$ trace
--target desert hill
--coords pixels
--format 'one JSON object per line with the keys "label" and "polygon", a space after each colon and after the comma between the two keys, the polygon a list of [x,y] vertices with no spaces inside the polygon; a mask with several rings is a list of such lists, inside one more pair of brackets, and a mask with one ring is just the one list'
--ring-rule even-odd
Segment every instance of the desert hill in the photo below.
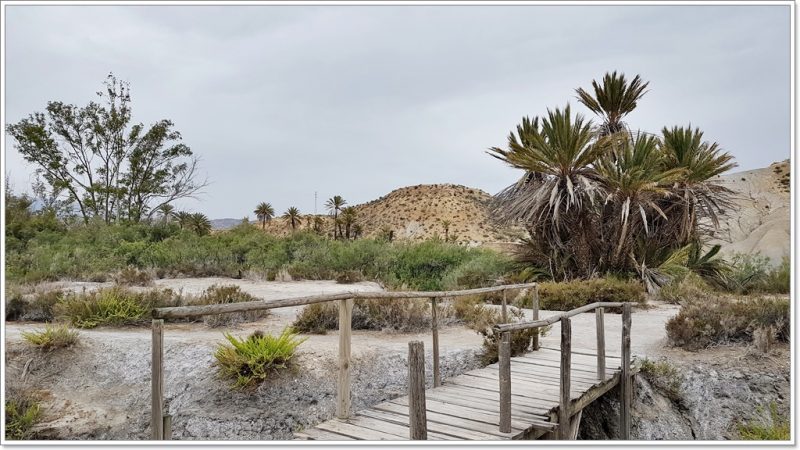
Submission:
{"label": "desert hill", "polygon": [[789,256],[790,240],[790,167],[789,160],[781,161],[764,168],[719,176],[721,183],[735,192],[735,209],[727,212],[713,241],[722,245],[722,253],[760,253],[776,263],[780,261],[784,255]]}

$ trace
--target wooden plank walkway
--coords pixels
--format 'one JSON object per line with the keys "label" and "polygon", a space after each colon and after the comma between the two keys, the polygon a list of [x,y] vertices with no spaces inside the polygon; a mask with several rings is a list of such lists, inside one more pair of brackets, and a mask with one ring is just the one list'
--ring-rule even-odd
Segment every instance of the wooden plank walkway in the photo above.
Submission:
{"label": "wooden plank walkway", "polygon": [[[425,390],[428,440],[503,440],[536,438],[557,428],[556,419],[559,402],[560,364],[560,349],[544,348],[511,359],[511,433],[499,432],[500,416],[499,370],[498,363],[445,380],[442,386]],[[294,434],[296,439],[313,440],[409,440],[409,398],[405,396],[378,404],[354,414],[348,419],[333,419]],[[592,351],[573,349],[571,367],[571,411],[578,413],[585,407],[618,384],[621,371],[619,356],[606,354],[606,380],[598,380],[597,357]]]}

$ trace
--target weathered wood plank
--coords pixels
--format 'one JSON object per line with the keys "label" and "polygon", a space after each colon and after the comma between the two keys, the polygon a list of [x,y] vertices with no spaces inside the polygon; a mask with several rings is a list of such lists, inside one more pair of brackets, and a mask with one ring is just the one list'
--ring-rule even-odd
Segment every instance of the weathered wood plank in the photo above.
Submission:
{"label": "weathered wood plank", "polygon": [[[484,409],[480,409],[479,405],[465,406],[430,399],[426,397],[426,404],[428,409],[428,413],[437,413],[450,416],[466,418],[467,419],[488,424],[494,426],[499,426],[499,415],[490,412]],[[512,415],[511,429],[523,430],[530,426],[526,421],[520,420],[515,420]],[[402,397],[385,403],[396,404],[407,408],[407,397]]]}
{"label": "weathered wood plank", "polygon": [[350,298],[339,301],[339,347],[337,393],[337,405],[336,416],[341,419],[348,418],[351,413],[351,382],[350,377],[351,355],[351,337],[352,333],[351,326],[354,300]]}
{"label": "weathered wood plank", "polygon": [[152,440],[162,440],[164,436],[163,429],[163,409],[164,405],[163,398],[163,329],[164,321],[160,319],[152,319],[151,366],[151,435]]}
{"label": "weathered wood plank", "polygon": [[[452,415],[441,414],[428,409],[427,414],[429,425],[429,429],[435,427],[435,424],[442,424],[458,428],[462,428],[468,431],[474,431],[498,437],[504,439],[511,439],[513,435],[512,431],[506,432],[500,432],[497,427],[480,421],[474,421],[464,417]],[[400,415],[405,416],[407,412],[407,408],[402,405],[396,404],[392,402],[387,402],[379,405],[375,409]],[[517,433],[522,431],[522,429],[516,429]]]}
{"label": "weathered wood plank", "polygon": [[631,305],[626,303],[623,307],[622,322],[622,338],[621,351],[622,357],[620,381],[621,403],[620,412],[621,416],[620,421],[621,433],[621,439],[626,440],[630,439],[631,422],[630,409],[631,403],[630,350],[631,340],[630,336],[631,330]]}
{"label": "weathered wood plank", "polygon": [[317,428],[309,428],[294,434],[295,438],[305,439],[327,441],[341,441],[356,440],[354,438],[331,432]]}
{"label": "weathered wood plank", "polygon": [[[591,349],[573,348],[571,354],[576,355],[591,357],[596,357],[596,351]],[[621,356],[617,354],[608,353],[607,350],[606,355],[606,359],[613,359],[620,360]],[[560,349],[558,348],[546,346],[542,346],[541,349],[556,352],[560,352]]]}
{"label": "weathered wood plank", "polygon": [[[502,334],[499,346],[499,377],[496,378],[499,380],[500,404],[500,419],[499,430],[504,433],[511,433],[511,362],[510,333],[507,332]],[[503,302],[505,307],[505,291],[503,291]]]}
{"label": "weathered wood plank", "polygon": [[561,317],[561,365],[560,369],[561,373],[560,394],[558,417],[559,426],[558,430],[559,439],[564,440],[569,439],[570,433],[570,421],[571,413],[570,409],[571,393],[571,381],[570,377],[571,373],[571,320],[567,317]]}
{"label": "weathered wood plank", "polygon": [[437,298],[431,298],[432,320],[432,347],[433,369],[434,387],[437,387],[441,385],[440,371],[439,364],[440,364],[439,357],[439,337],[438,332],[437,309]]}
{"label": "weathered wood plank", "polygon": [[317,425],[317,428],[350,437],[357,440],[403,440],[402,438],[388,433],[372,430],[347,423],[338,419],[334,419]]}
{"label": "weathered wood plank", "polygon": [[424,348],[422,341],[413,341],[409,342],[408,365],[408,374],[409,419],[410,440],[425,440],[427,437],[427,426],[425,398]]}
{"label": "weathered wood plank", "polygon": [[599,308],[595,310],[596,316],[596,327],[597,349],[597,378],[602,381],[605,377],[605,366],[606,362],[605,355],[605,343],[604,320],[603,313],[604,315],[604,308]]}
{"label": "weathered wood plank", "polygon": [[[428,424],[428,430],[449,436],[453,439],[470,440],[497,440],[498,436],[473,430],[471,430],[439,422],[429,421]],[[381,409],[374,408],[384,412],[387,415],[394,415],[398,421],[408,420],[408,416],[402,413],[387,411],[385,404],[381,404]],[[505,438],[510,440],[511,436],[510,435]]]}
{"label": "weathered wood plank", "polygon": [[[539,296],[538,285],[533,287],[532,308],[532,320],[535,321],[539,320]],[[540,334],[538,331],[532,338],[532,350],[536,351],[540,349]]]}

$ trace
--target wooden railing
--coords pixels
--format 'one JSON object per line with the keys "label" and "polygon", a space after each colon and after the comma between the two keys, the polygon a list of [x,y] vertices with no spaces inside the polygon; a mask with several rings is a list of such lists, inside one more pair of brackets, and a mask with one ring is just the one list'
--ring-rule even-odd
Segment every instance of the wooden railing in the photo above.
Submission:
{"label": "wooden railing", "polygon": [[493,327],[494,332],[502,334],[499,344],[499,377],[500,411],[499,432],[511,432],[511,365],[510,334],[514,331],[539,328],[560,322],[561,334],[561,344],[558,422],[558,439],[569,439],[571,415],[571,317],[594,310],[596,315],[597,355],[597,379],[604,382],[606,377],[604,322],[604,308],[622,308],[622,326],[620,392],[620,434],[622,439],[629,439],[630,431],[631,378],[630,373],[631,356],[630,347],[631,311],[632,303],[598,302],[581,307],[541,320],[501,324]]}
{"label": "wooden railing", "polygon": [[[302,306],[333,301],[339,301],[339,343],[336,417],[347,418],[351,416],[351,324],[354,299],[402,299],[429,298],[431,302],[432,318],[433,370],[434,386],[441,386],[441,377],[439,365],[439,352],[437,300],[441,298],[451,298],[498,292],[503,292],[501,309],[503,323],[508,323],[506,292],[510,290],[533,289],[534,293],[532,300],[533,318],[538,320],[538,293],[536,283],[524,283],[466,290],[450,291],[353,292],[299,297],[275,300],[264,300],[247,302],[193,306],[158,308],[152,310],[152,406],[151,415],[152,439],[157,440],[170,439],[168,430],[171,426],[170,416],[164,414],[163,387],[163,319],[193,318],[209,315],[273,309],[285,307]],[[539,349],[538,334],[533,341],[534,349]],[[424,391],[424,376],[422,385]]]}

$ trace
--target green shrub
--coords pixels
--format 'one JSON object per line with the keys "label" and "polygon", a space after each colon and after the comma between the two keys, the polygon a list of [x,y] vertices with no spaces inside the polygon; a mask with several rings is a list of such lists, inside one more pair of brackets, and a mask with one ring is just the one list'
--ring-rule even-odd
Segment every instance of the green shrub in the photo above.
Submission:
{"label": "green shrub", "polygon": [[324,334],[329,330],[333,330],[338,328],[338,306],[333,302],[326,302],[322,303],[316,303],[305,306],[300,312],[291,326],[298,331],[303,333]]}
{"label": "green shrub", "polygon": [[[645,291],[643,285],[637,281],[611,278],[598,278],[587,280],[576,280],[564,282],[544,282],[539,284],[539,290],[540,308],[546,310],[553,310],[566,311],[597,302],[628,302],[645,303]],[[531,299],[530,295],[523,300],[521,306],[530,307]]]}
{"label": "green shrub", "polygon": [[786,256],[782,258],[781,264],[768,270],[762,286],[762,291],[766,293],[781,294],[789,294],[790,292],[791,270],[790,259]]}
{"label": "green shrub", "polygon": [[641,368],[640,372],[651,384],[657,388],[673,401],[678,403],[682,401],[681,389],[683,377],[677,369],[666,361],[653,361],[646,358],[641,361]]}
{"label": "green shrub", "polygon": [[65,294],[59,290],[40,292],[25,295],[17,291],[12,290],[7,296],[6,301],[6,320],[15,320],[38,321],[43,322],[52,321],[54,317],[54,308],[57,303],[62,300]]}
{"label": "green shrub", "polygon": [[667,335],[673,345],[693,350],[707,347],[712,345],[739,342],[752,342],[754,330],[771,327],[780,341],[788,342],[790,332],[789,299],[763,296],[755,297],[737,297],[717,296],[699,300],[684,302],[678,314],[669,320],[666,325]]}
{"label": "green shrub", "polygon": [[58,317],[66,319],[74,326],[81,328],[92,328],[102,325],[130,325],[144,322],[150,314],[150,310],[155,306],[146,295],[139,295],[118,286],[85,294],[69,296],[56,305],[56,313]]}
{"label": "green shrub", "polygon": [[40,417],[41,413],[39,404],[32,396],[15,393],[7,398],[5,404],[5,419],[6,425],[5,434],[5,438],[9,440],[26,440],[34,438],[32,428],[36,423]]}
{"label": "green shrub", "polygon": [[31,344],[44,351],[61,348],[69,347],[77,343],[79,335],[77,331],[71,330],[65,325],[56,327],[47,325],[44,329],[30,332],[22,332],[22,337]]}
{"label": "green shrub", "polygon": [[[769,406],[769,418],[758,421],[752,421],[749,423],[743,423],[738,426],[738,432],[741,440],[778,440],[787,441],[791,439],[790,434],[791,430],[788,418],[778,413],[777,403],[773,402]],[[757,412],[763,416],[764,412],[763,406],[757,406]]]}
{"label": "green shrub", "polygon": [[298,337],[291,328],[285,328],[279,336],[255,332],[248,337],[243,339],[236,338],[230,334],[224,334],[229,344],[220,344],[214,354],[219,372],[221,377],[235,380],[235,387],[242,387],[253,386],[268,379],[270,375],[288,367],[294,357],[295,349],[307,339]]}
{"label": "green shrub", "polygon": [[719,279],[718,283],[723,290],[738,294],[761,293],[777,293],[788,294],[790,289],[790,276],[791,270],[789,258],[784,256],[780,265],[772,266],[769,259],[759,254],[749,254],[739,253],[732,256],[729,265],[729,269]]}

